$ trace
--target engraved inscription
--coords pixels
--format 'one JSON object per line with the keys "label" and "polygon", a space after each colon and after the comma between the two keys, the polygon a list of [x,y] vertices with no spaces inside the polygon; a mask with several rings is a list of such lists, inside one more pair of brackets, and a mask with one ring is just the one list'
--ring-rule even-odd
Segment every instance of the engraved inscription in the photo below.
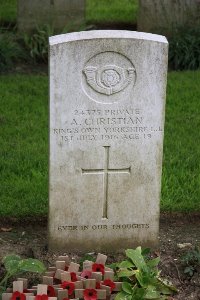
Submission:
{"label": "engraved inscription", "polygon": [[104,168],[102,169],[82,169],[82,173],[85,174],[102,174],[104,179],[103,182],[104,193],[103,202],[103,213],[102,218],[107,219],[108,219],[108,196],[109,174],[130,174],[131,170],[131,167],[126,168],[112,169],[109,168],[109,150],[110,146],[104,146],[105,151],[104,164]]}
{"label": "engraved inscription", "polygon": [[109,229],[118,230],[122,229],[120,230],[141,229],[148,229],[150,228],[150,224],[140,224],[134,223],[136,224],[123,224],[103,225],[82,225],[78,226],[74,225],[59,225],[57,229],[59,230],[57,231],[76,231],[81,230],[79,231],[96,230],[105,230]]}
{"label": "engraved inscription", "polygon": [[163,130],[161,126],[153,126],[146,121],[144,111],[139,108],[128,107],[130,108],[108,109],[78,109],[74,111],[68,119],[64,120],[65,127],[59,128],[53,128],[53,134],[56,136],[59,143],[76,143],[80,141],[87,143],[91,143],[95,141],[109,142],[110,141],[117,141],[120,143],[124,141],[131,143],[135,143],[141,140],[150,140],[162,133]]}
{"label": "engraved inscription", "polygon": [[108,65],[98,69],[97,67],[91,66],[86,67],[83,71],[85,73],[88,84],[96,91],[102,94],[109,95],[120,92],[121,91],[127,87],[133,80],[134,82],[135,72],[135,68],[130,68],[126,69],[113,65]]}

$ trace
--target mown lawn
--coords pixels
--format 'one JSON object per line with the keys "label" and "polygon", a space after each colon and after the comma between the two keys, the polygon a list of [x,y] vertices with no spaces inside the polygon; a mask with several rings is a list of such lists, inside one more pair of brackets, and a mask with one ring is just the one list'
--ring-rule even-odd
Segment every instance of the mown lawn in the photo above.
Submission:
{"label": "mown lawn", "polygon": [[138,0],[87,0],[86,11],[86,21],[90,23],[94,22],[117,22],[132,23],[136,23],[138,6]]}
{"label": "mown lawn", "polygon": [[188,70],[187,72],[175,72],[169,73],[168,82],[166,114],[165,139],[164,144],[164,156],[162,188],[162,196],[161,207],[163,210],[180,211],[200,211],[200,113],[200,71],[193,72]]}
{"label": "mown lawn", "polygon": [[17,18],[17,0],[0,0],[0,22],[11,23],[15,23]]}
{"label": "mown lawn", "polygon": [[[9,75],[0,77],[0,100],[1,104],[0,109],[0,168],[1,172],[0,183],[0,215],[20,216],[33,215],[43,215],[47,214],[48,206],[48,80],[47,76],[25,75]],[[187,212],[200,210],[200,129],[200,118],[199,114],[200,108],[200,72],[170,72],[168,78],[168,83],[164,151],[161,209],[171,211],[183,211]]]}
{"label": "mown lawn", "polygon": [[[86,20],[88,23],[103,22],[117,22],[132,23],[136,22],[137,11],[138,7],[138,0],[86,0]],[[7,23],[12,22],[10,23],[15,23],[17,18],[17,0],[0,0],[0,22]]]}
{"label": "mown lawn", "polygon": [[1,127],[0,142],[1,146],[0,151],[0,167],[1,171],[0,188],[1,192],[0,199],[0,215],[27,215],[42,214],[47,212],[48,192],[47,183],[48,153],[48,81],[47,76],[13,76],[4,76],[0,78],[1,82],[0,89],[1,100],[0,113],[0,121]]}

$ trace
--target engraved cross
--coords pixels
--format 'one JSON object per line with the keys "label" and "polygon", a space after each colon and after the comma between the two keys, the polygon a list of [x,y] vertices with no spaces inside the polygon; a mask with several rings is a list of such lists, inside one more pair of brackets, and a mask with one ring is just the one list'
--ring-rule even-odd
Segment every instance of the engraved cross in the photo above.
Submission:
{"label": "engraved cross", "polygon": [[131,167],[125,168],[113,169],[109,168],[109,150],[110,146],[103,146],[104,148],[104,168],[102,169],[83,169],[82,167],[82,173],[87,175],[96,174],[102,174],[103,176],[103,187],[104,191],[103,210],[103,214],[102,218],[104,218],[108,219],[108,190],[109,178],[109,174],[130,174],[131,170]]}

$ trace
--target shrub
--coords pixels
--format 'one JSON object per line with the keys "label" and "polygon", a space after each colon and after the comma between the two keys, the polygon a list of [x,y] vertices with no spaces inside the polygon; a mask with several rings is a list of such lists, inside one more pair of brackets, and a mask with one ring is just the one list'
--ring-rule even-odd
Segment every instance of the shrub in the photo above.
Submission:
{"label": "shrub", "polygon": [[0,32],[0,73],[7,71],[13,67],[14,62],[15,62],[21,58],[23,54],[22,55],[22,50],[20,47],[13,34]]}
{"label": "shrub", "polygon": [[186,253],[182,258],[182,262],[183,262],[185,266],[184,271],[184,273],[190,276],[193,276],[196,271],[197,273],[200,268],[200,248],[197,246],[195,246],[195,248]]}
{"label": "shrub", "polygon": [[173,295],[177,290],[175,287],[165,280],[160,277],[160,272],[158,269],[159,257],[153,259],[149,259],[147,254],[148,254],[150,249],[146,249],[142,250],[140,246],[135,249],[128,249],[125,251],[127,259],[116,265],[117,269],[117,277],[122,280],[122,291],[117,294],[114,300],[141,300],[150,299],[161,300],[168,299],[170,295]]}
{"label": "shrub", "polygon": [[49,36],[54,35],[54,30],[49,25],[45,25],[42,27],[37,27],[35,32],[31,35],[25,34],[24,37],[24,41],[25,47],[28,51],[31,57],[34,61],[35,62],[42,63],[40,62],[47,63],[48,61],[48,40]]}
{"label": "shrub", "polygon": [[36,64],[37,63],[47,63],[48,61],[48,38],[51,36],[58,34],[63,34],[69,32],[86,30],[86,26],[85,23],[80,24],[76,24],[72,22],[69,24],[60,31],[56,30],[52,27],[50,25],[46,25],[39,27],[37,27],[33,34],[25,34],[24,37],[24,43],[26,50],[28,50],[30,56]]}
{"label": "shrub", "polygon": [[176,30],[176,31],[169,39],[169,67],[176,70],[195,70],[200,68],[200,28],[196,28],[184,27],[185,28],[180,28]]}

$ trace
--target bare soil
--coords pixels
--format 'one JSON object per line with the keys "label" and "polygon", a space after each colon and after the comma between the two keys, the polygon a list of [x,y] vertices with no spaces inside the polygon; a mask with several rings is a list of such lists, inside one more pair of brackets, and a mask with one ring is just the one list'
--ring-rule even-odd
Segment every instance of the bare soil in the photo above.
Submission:
{"label": "bare soil", "polygon": [[[152,252],[152,255],[156,256],[157,255],[161,256],[160,268],[162,271],[162,276],[168,279],[178,288],[179,292],[173,299],[185,300],[200,299],[200,268],[196,271],[192,277],[184,274],[184,270],[185,266],[180,258],[189,251],[194,248],[195,245],[200,246],[200,213],[192,214],[174,214],[164,213],[161,215],[160,226],[160,247]],[[65,249],[62,251],[56,252],[48,251],[47,240],[47,218],[39,218],[33,219],[28,218],[20,220],[13,218],[0,218],[0,261],[5,254],[16,253],[23,257],[33,257],[41,260],[47,265],[53,265],[58,255],[63,255],[68,254],[74,262],[78,262],[81,257],[75,253],[66,253]],[[113,254],[108,256],[108,262],[118,261],[122,259],[123,255],[115,255]],[[188,242],[189,244],[182,248],[177,244],[183,244]],[[0,267],[0,277],[2,276],[3,270],[3,266]],[[30,281],[34,280],[30,277]]]}

